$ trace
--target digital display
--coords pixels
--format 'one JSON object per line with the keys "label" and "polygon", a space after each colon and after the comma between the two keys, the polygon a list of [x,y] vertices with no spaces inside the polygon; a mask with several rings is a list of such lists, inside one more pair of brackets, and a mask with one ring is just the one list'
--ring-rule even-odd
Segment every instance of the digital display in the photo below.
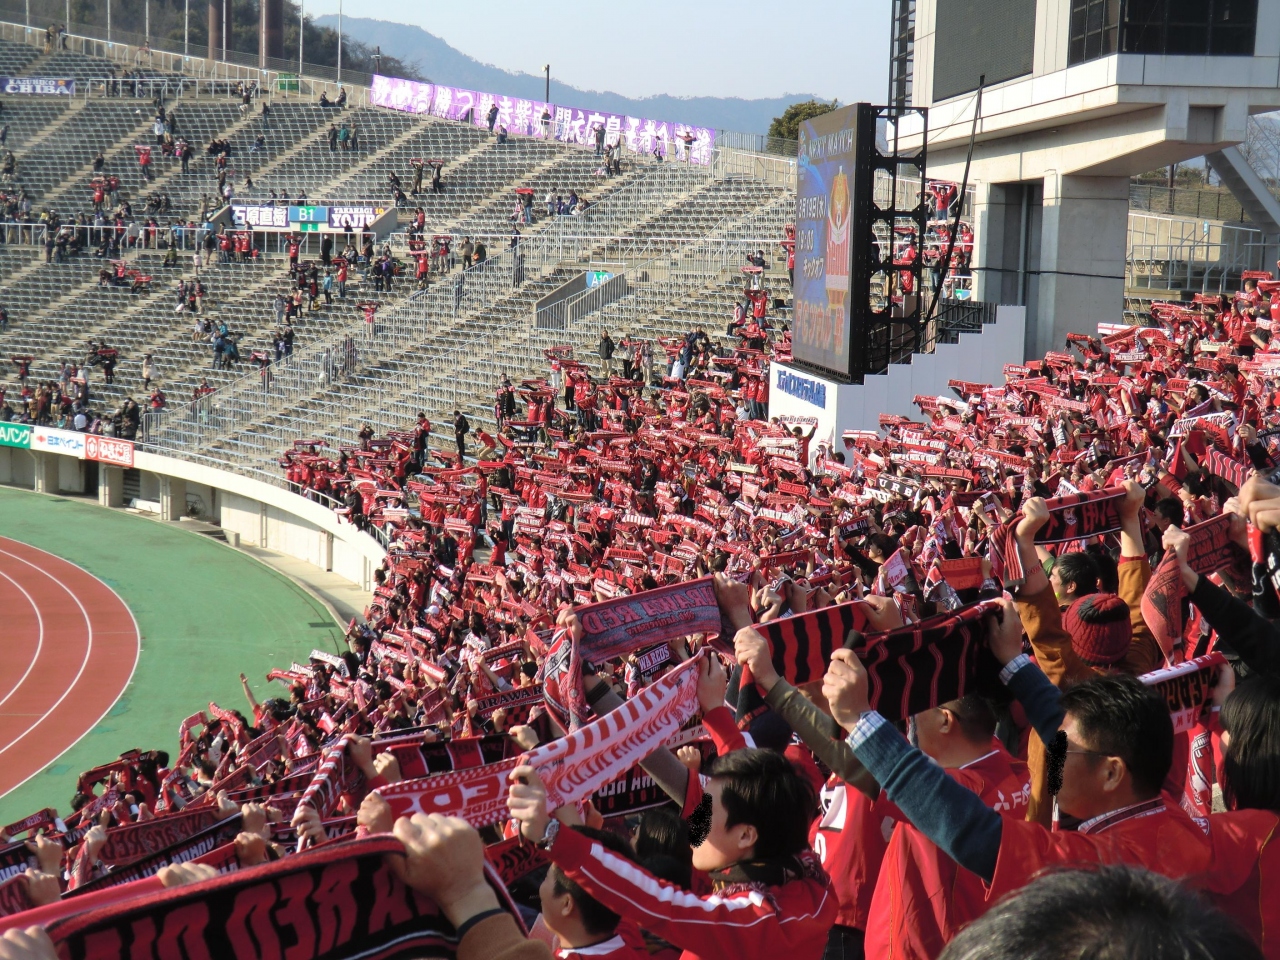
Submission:
{"label": "digital display", "polygon": [[850,318],[854,231],[853,200],[858,148],[858,118],[856,104],[803,122],[799,132],[792,347],[795,360],[847,378],[850,371],[851,327]]}

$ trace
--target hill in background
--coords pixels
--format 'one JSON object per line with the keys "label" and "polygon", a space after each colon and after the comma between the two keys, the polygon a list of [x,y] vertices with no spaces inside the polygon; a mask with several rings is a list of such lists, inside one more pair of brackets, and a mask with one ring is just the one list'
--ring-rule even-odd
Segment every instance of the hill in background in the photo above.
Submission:
{"label": "hill in background", "polygon": [[[367,18],[343,17],[343,34],[414,66],[421,75],[447,85],[539,100],[544,94],[544,76],[512,72],[483,63],[451,47],[447,42],[419,27]],[[637,99],[610,92],[583,91],[556,81],[553,75],[551,100],[556,103],[750,133],[766,133],[771,120],[793,103],[819,98],[812,94],[790,94],[782,97],[750,100],[738,98],[657,96]],[[337,29],[336,15],[317,17],[314,24]]]}

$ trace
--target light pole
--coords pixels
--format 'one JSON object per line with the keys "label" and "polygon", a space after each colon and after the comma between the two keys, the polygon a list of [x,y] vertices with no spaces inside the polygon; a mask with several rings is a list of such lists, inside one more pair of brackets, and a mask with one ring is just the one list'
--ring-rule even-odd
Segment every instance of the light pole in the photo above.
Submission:
{"label": "light pole", "polygon": [[184,58],[188,57],[189,49],[189,0],[184,0]]}
{"label": "light pole", "polygon": [[222,5],[222,59],[225,64],[227,58],[227,0],[223,0]]}
{"label": "light pole", "polygon": [[549,104],[550,65],[548,64],[544,65],[545,79],[544,104]]}
{"label": "light pole", "polygon": [[339,85],[341,85],[342,53],[342,41],[343,15],[342,0],[339,0],[338,19],[337,56],[337,69],[336,78]]}
{"label": "light pole", "polygon": [[111,43],[111,0],[107,0],[106,6],[107,8],[107,42]]}
{"label": "light pole", "polygon": [[144,5],[144,41],[149,43],[149,0],[145,0]]}
{"label": "light pole", "polygon": [[299,29],[298,78],[297,91],[301,96],[301,81],[304,50],[304,40],[305,24],[304,5],[301,1],[299,4]]}

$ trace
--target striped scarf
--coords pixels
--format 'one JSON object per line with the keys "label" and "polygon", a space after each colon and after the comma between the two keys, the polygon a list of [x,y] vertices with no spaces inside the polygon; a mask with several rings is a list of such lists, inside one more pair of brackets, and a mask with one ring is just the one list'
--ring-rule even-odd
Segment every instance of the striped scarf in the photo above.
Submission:
{"label": "striped scarf", "polygon": [[[1115,532],[1120,529],[1119,504],[1126,494],[1122,488],[1108,488],[1103,490],[1054,498],[1046,501],[1050,516],[1048,522],[1036,533],[1035,542],[1039,544],[1056,544]],[[1021,511],[994,531],[990,541],[990,556],[993,576],[1007,587],[1016,587],[1026,580],[1027,572],[1023,567],[1016,539],[1016,528],[1023,516]]]}
{"label": "striped scarf", "polygon": [[848,640],[868,671],[870,705],[889,720],[898,720],[969,694],[982,677],[999,671],[984,642],[983,618],[1001,608],[995,601],[982,601],[886,632],[862,635],[866,624],[864,608],[857,602],[822,609],[757,626],[771,644],[773,665],[781,677],[796,685],[822,679],[833,650],[844,646]]}

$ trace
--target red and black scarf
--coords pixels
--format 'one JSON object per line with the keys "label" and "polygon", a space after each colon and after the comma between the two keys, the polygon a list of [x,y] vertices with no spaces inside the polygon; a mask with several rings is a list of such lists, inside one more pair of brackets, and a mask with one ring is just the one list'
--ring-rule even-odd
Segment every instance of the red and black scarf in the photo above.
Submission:
{"label": "red and black scarf", "polygon": [[893,630],[874,634],[862,634],[867,621],[859,602],[829,607],[757,626],[771,644],[773,664],[780,676],[796,685],[822,679],[833,651],[843,646],[851,630],[858,632],[853,647],[869,674],[871,707],[893,721],[967,695],[985,677],[998,673],[998,665],[986,646],[983,619],[1001,608],[995,601],[982,601]]}
{"label": "red and black scarf", "polygon": [[[1123,488],[1109,488],[1099,491],[1069,495],[1048,500],[1049,520],[1036,534],[1035,542],[1039,544],[1056,544],[1115,532],[1120,529],[1119,504],[1126,494]],[[1008,587],[1021,584],[1026,578],[1016,540],[1016,528],[1023,515],[1018,513],[992,533],[990,548],[993,576]]]}
{"label": "red and black scarf", "polygon": [[[458,946],[455,932],[434,902],[400,883],[387,860],[404,852],[400,842],[389,836],[383,835],[331,844],[249,870],[226,873],[203,882],[155,892],[79,912],[73,899],[31,912],[31,921],[45,925],[61,956],[70,960],[126,960],[139,954],[251,960],[266,956],[279,956],[301,943],[309,944],[307,955],[316,959],[369,958],[453,957]],[[511,901],[495,873],[488,875],[500,903],[515,916]]]}

